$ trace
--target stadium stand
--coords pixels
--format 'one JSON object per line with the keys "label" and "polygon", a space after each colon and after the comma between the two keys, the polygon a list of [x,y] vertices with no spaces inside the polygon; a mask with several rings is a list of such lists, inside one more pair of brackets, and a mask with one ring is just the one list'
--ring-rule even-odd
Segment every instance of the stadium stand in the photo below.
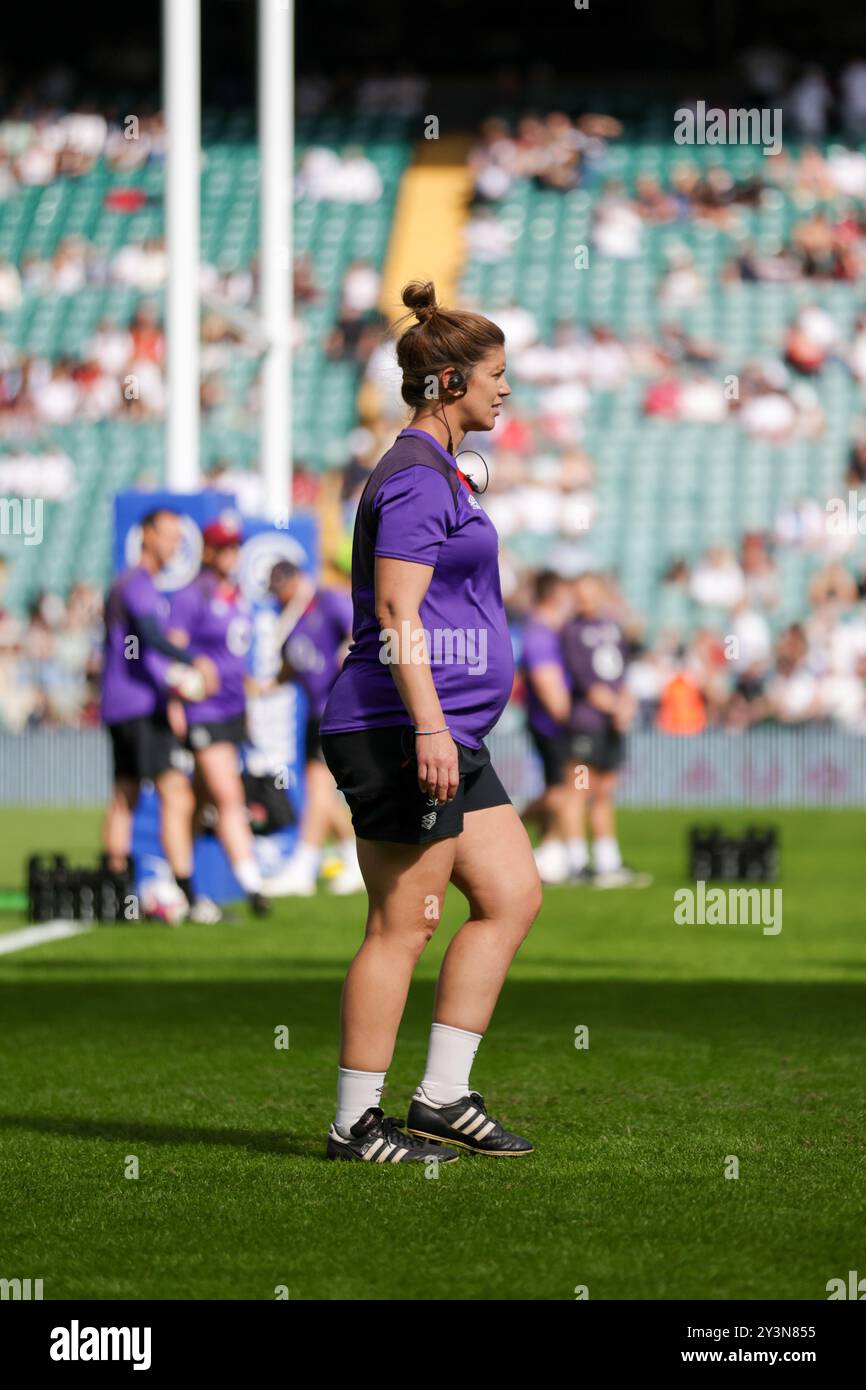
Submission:
{"label": "stadium stand", "polygon": [[[156,147],[139,168],[111,167],[104,154],[74,178],[61,173],[41,185],[17,184],[0,204],[0,264],[19,268],[20,292],[0,313],[0,332],[9,373],[22,362],[84,362],[101,324],[125,330],[142,305],[161,311],[162,160]],[[294,226],[296,263],[305,266],[307,292],[299,306],[294,364],[295,454],[300,463],[311,469],[333,467],[343,460],[342,442],[354,423],[358,365],[328,353],[328,339],[341,313],[341,290],[348,267],[360,263],[382,268],[400,177],[410,150],[403,117],[362,113],[352,117],[301,117],[298,122],[299,183]],[[250,311],[258,240],[258,161],[249,114],[205,117],[202,128],[206,154],[202,177],[202,257],[217,282],[248,279],[247,295],[228,305],[205,283],[203,469],[225,460],[235,469],[251,469],[257,455],[255,388],[260,352]],[[45,547],[16,548],[4,600],[10,610],[22,612],[41,589],[66,593],[76,579],[104,584],[109,571],[110,497],[118,488],[156,483],[162,476],[161,388],[156,387],[150,418],[66,419],[65,403],[59,396],[53,417],[17,418],[8,410],[2,447],[45,449],[59,450],[74,464],[75,490],[68,500],[45,503]],[[80,251],[82,287],[58,293],[63,257],[73,261]],[[355,167],[343,184],[331,168],[342,151]],[[215,326],[226,338],[207,342],[207,311],[227,322]],[[219,362],[213,396],[208,396],[208,347]],[[328,151],[331,185],[324,185],[314,154]],[[122,257],[143,247],[155,266],[150,286],[148,263]],[[26,270],[47,265],[53,273],[44,284]],[[134,284],[116,283],[126,273]],[[159,358],[161,339],[151,357]]]}
{"label": "stadium stand", "polygon": [[[517,635],[537,569],[599,567],[615,575],[621,611],[643,662],[648,718],[665,680],[685,662],[701,687],[712,723],[739,703],[737,719],[840,717],[849,727],[866,722],[862,690],[863,535],[855,528],[830,537],[825,504],[866,480],[866,444],[860,437],[866,377],[866,321],[856,284],[866,269],[866,146],[851,138],[786,139],[783,151],[769,155],[758,145],[679,146],[671,139],[672,102],[621,95],[613,116],[598,93],[581,92],[584,117],[567,116],[575,93],[539,92],[536,116],[530,89],[520,110],[493,106],[478,135],[417,143],[418,117],[382,104],[350,113],[299,115],[295,214],[295,502],[320,507],[328,553],[345,567],[354,507],[367,470],[405,418],[382,329],[409,274],[433,274],[441,291],[496,318],[506,330],[514,398],[484,450],[493,466],[487,504],[501,533],[504,577]],[[140,147],[102,119],[72,115],[41,125],[0,124],[0,469],[47,455],[74,485],[45,491],[45,547],[0,546],[8,562],[2,606],[10,615],[30,613],[43,595],[69,596],[76,584],[98,591],[108,575],[111,494],[120,487],[154,485],[162,477],[162,132],[158,113],[143,122]],[[257,380],[262,345],[255,325],[258,163],[249,113],[205,114],[202,186],[202,463],[210,480],[255,485]],[[724,668],[723,643],[731,633],[744,641],[747,657]],[[781,704],[762,704],[769,680],[787,672]],[[406,248],[424,248],[425,263],[410,266]],[[51,719],[63,705],[35,701]],[[843,681],[819,699],[821,680]]]}
{"label": "stadium stand", "polygon": [[[562,192],[538,186],[532,179],[515,179],[494,208],[504,230],[503,254],[492,261],[469,256],[459,283],[464,300],[481,304],[491,313],[513,303],[533,314],[539,342],[550,343],[557,326],[601,324],[619,344],[658,340],[665,324],[675,323],[689,339],[714,345],[713,375],[721,402],[723,378],[740,374],[755,357],[778,356],[787,327],[804,303],[825,308],[838,328],[840,342],[851,341],[859,306],[849,284],[824,281],[749,284],[724,280],[724,271],[739,245],[748,244],[769,255],[788,242],[808,207],[783,188],[768,188],[758,206],[738,206],[731,226],[685,215],[660,225],[634,220],[634,248],[598,245],[599,212],[614,183],[632,197],[641,180],[651,179],[666,190],[682,166],[724,171],[735,185],[766,177],[769,163],[759,148],[722,146],[682,149],[657,139],[625,139],[609,145],[591,183]],[[715,423],[685,423],[647,417],[642,410],[646,379],[631,371],[611,391],[595,387],[580,404],[575,440],[585,447],[595,464],[598,520],[589,537],[588,560],[618,573],[628,600],[648,618],[650,637],[675,619],[694,626],[696,611],[684,615],[661,584],[666,568],[678,558],[693,564],[710,545],[736,546],[746,531],[773,531],[779,514],[805,496],[826,498],[840,493],[851,432],[864,397],[843,358],[836,356],[812,384],[824,421],[821,436],[773,442],[748,436],[728,411]],[[778,627],[803,612],[809,579],[824,558],[793,549],[783,556],[783,600],[772,619]],[[659,301],[659,285],[670,268],[671,251],[693,270],[701,290],[694,303],[665,305]],[[543,412],[542,388],[520,379],[518,409],[531,415]],[[551,537],[541,534],[524,554],[527,562],[541,563]],[[801,147],[787,151],[792,164],[803,156]],[[586,251],[585,266],[574,265],[580,248]]]}

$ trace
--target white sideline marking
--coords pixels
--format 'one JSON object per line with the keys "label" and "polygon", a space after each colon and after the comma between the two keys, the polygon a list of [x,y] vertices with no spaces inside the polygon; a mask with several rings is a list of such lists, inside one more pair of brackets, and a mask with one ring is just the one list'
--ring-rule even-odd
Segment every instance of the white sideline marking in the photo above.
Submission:
{"label": "white sideline marking", "polygon": [[31,926],[17,931],[0,934],[0,954],[5,954],[83,933],[91,930],[90,925],[77,923],[60,919],[44,924]]}

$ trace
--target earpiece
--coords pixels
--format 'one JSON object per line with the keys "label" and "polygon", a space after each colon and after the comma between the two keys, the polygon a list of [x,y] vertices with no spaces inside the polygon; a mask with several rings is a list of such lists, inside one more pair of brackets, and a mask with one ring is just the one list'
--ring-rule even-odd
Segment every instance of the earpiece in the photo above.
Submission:
{"label": "earpiece", "polygon": [[446,385],[443,378],[442,385],[442,389],[448,394],[453,397],[465,394],[467,387],[466,381],[459,369],[455,368],[451,372],[449,380]]}

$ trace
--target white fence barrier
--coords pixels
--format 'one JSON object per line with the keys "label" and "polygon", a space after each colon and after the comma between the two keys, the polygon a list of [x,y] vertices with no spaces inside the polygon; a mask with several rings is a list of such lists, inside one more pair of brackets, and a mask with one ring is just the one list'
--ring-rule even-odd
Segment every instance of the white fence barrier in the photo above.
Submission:
{"label": "white fence barrier", "polygon": [[[630,735],[619,804],[638,807],[694,807],[737,806],[774,807],[866,807],[866,740],[826,725],[811,725],[799,727],[766,726],[740,735],[711,730],[698,736],[675,737],[644,729]],[[38,729],[20,736],[0,733],[0,806],[97,806],[105,802],[111,784],[110,750],[105,730]],[[523,729],[491,734],[488,741],[495,765],[516,805],[523,806],[541,790],[540,766]]]}

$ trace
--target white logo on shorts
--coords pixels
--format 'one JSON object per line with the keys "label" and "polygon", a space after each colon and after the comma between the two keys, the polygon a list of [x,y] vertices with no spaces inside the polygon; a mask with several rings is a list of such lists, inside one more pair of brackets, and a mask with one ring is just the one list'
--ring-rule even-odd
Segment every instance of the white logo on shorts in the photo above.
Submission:
{"label": "white logo on shorts", "polygon": [[421,816],[421,826],[426,830],[430,829],[436,822],[438,813],[434,811]]}

